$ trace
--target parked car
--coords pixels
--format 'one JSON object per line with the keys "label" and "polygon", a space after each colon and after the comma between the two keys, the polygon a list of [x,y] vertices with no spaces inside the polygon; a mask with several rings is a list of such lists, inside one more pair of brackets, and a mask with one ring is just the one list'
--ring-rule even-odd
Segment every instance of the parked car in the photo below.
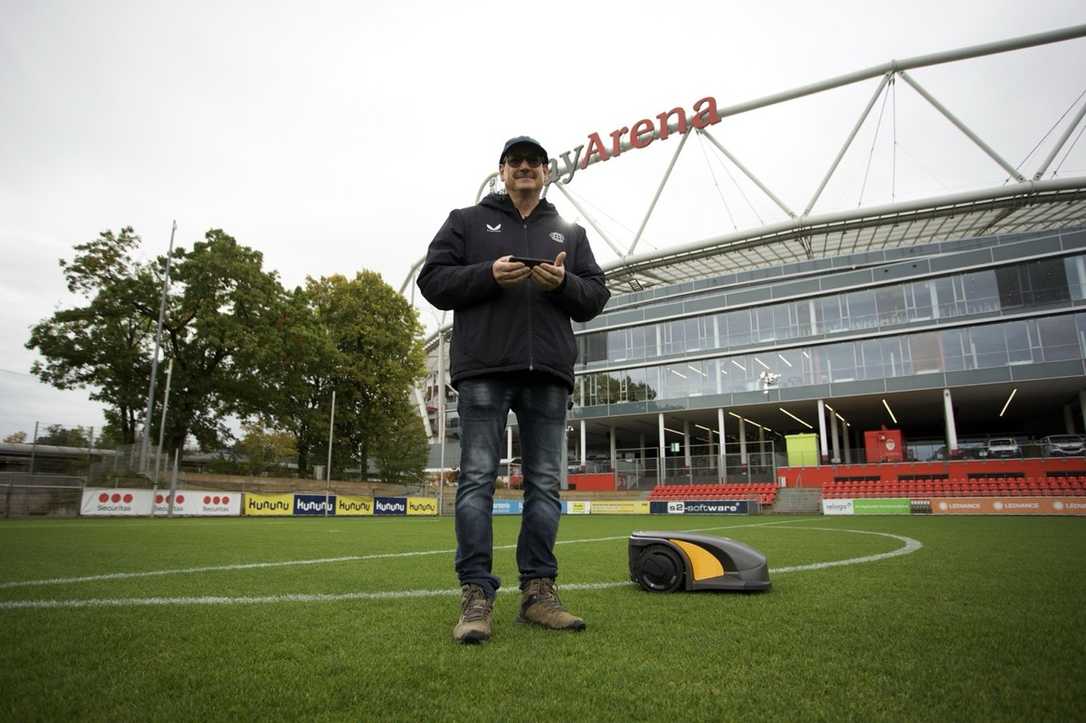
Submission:
{"label": "parked car", "polygon": [[1021,457],[1021,450],[1015,439],[1011,438],[993,438],[988,441],[987,448],[987,456],[990,458],[1000,458]]}
{"label": "parked car", "polygon": [[1082,456],[1086,455],[1086,442],[1081,435],[1064,434],[1046,436],[1042,441],[1045,451],[1048,456]]}

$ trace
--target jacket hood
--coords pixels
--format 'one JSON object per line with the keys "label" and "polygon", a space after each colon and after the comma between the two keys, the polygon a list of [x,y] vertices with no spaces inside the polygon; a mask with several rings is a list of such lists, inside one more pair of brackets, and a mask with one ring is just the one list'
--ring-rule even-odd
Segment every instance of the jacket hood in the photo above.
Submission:
{"label": "jacket hood", "polygon": [[[511,199],[507,194],[501,193],[491,193],[486,196],[480,201],[480,205],[489,208],[501,211],[519,220],[520,216],[513,204]],[[531,217],[537,217],[555,215],[558,213],[556,207],[545,198],[541,198],[537,207],[532,211]]]}

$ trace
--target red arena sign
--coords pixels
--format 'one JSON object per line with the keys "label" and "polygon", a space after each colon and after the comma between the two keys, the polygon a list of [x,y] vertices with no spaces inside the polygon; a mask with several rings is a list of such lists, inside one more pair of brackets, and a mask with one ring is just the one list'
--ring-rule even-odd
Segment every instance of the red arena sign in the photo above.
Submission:
{"label": "red arena sign", "polygon": [[[565,174],[564,183],[570,183],[578,168],[583,170],[592,162],[599,161],[603,162],[620,155],[624,150],[645,148],[657,139],[666,140],[671,133],[670,123],[674,122],[680,135],[686,133],[691,126],[696,129],[704,129],[721,121],[715,98],[706,97],[694,102],[690,116],[683,107],[676,107],[656,115],[655,119],[643,118],[635,122],[631,127],[623,126],[607,134],[608,142],[598,133],[590,133],[587,142],[561,154]],[[551,158],[549,181],[556,181],[559,175],[559,158]]]}

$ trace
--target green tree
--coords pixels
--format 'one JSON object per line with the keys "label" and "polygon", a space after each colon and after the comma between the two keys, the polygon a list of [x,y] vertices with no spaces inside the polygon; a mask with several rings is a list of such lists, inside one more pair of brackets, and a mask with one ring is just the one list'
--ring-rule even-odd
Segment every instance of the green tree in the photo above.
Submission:
{"label": "green tree", "polygon": [[45,360],[33,363],[31,371],[43,381],[60,389],[91,387],[90,398],[109,406],[123,443],[130,444],[135,441],[137,426],[141,419],[150,370],[149,342],[154,329],[155,279],[151,269],[132,260],[131,252],[139,246],[140,240],[131,227],[123,227],[118,235],[106,230],[95,240],[76,246],[72,261],[59,261],[69,291],[85,300],[83,305],[60,310],[33,327],[27,348],[38,350]]}
{"label": "green tree", "polygon": [[429,443],[422,420],[416,407],[405,398],[391,410],[387,417],[384,433],[374,440],[373,455],[382,482],[405,483],[424,482]]}
{"label": "green tree", "polygon": [[37,444],[67,447],[86,447],[90,444],[87,432],[81,427],[66,428],[61,425],[50,425],[45,429],[44,434],[39,432],[37,439]]}
{"label": "green tree", "polygon": [[266,429],[260,424],[247,423],[243,427],[243,436],[235,448],[245,459],[244,466],[249,474],[259,475],[268,471],[279,470],[288,462],[294,459],[297,453],[295,441],[292,433]]}
{"label": "green tree", "polygon": [[27,436],[25,432],[20,431],[9,435],[4,438],[3,442],[11,444],[21,444],[26,442]]}
{"label": "green tree", "polygon": [[[220,229],[213,229],[189,251],[179,245],[173,252],[170,289],[164,326],[162,371],[171,358],[174,363],[165,448],[181,448],[189,433],[195,436],[203,449],[218,447],[230,434],[221,420],[232,413],[243,417],[262,411],[262,380],[256,370],[262,347],[273,345],[283,292],[275,274],[262,270],[262,254],[241,244]],[[92,387],[92,398],[110,405],[106,415],[111,438],[118,435],[124,444],[134,443],[143,416],[160,292],[167,259],[163,255],[147,263],[134,262],[131,253],[141,242],[129,226],[116,233],[105,231],[94,241],[76,246],[73,260],[60,262],[70,291],[86,300],[85,305],[58,311],[34,327],[26,347],[39,350],[45,362],[35,362],[32,371],[44,381],[60,388]],[[160,376],[156,404],[161,405],[166,383]],[[155,432],[161,414],[155,409],[152,428]]]}
{"label": "green tree", "polygon": [[367,462],[388,435],[397,433],[392,421],[411,388],[425,374],[421,326],[414,308],[374,272],[360,271],[352,280],[340,275],[308,280],[304,288],[296,289],[283,309],[284,333],[280,335],[276,354],[263,360],[269,378],[274,380],[274,411],[269,417],[270,425],[293,432],[297,440],[299,472],[307,473],[317,452],[323,451],[327,438],[332,390],[337,391],[332,468],[341,470],[357,459],[365,471]]}

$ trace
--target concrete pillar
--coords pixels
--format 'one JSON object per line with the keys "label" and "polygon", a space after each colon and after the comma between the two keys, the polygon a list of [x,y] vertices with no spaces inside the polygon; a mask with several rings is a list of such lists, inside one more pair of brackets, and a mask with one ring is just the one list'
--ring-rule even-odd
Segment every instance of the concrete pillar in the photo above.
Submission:
{"label": "concrete pillar", "polygon": [[949,389],[944,388],[943,392],[944,404],[944,412],[948,454],[949,457],[956,457],[959,448],[956,427],[953,410],[951,393]]}
{"label": "concrete pillar", "polygon": [[760,426],[758,435],[759,439],[759,464],[764,467],[767,464],[766,459],[765,428]]}
{"label": "concrete pillar", "polygon": [[725,439],[724,412],[723,408],[717,408],[717,415],[719,441],[718,460],[718,480],[723,483],[726,477],[726,444]]}
{"label": "concrete pillar", "polygon": [[832,462],[835,464],[840,464],[841,460],[839,434],[836,414],[831,410],[829,420],[831,433],[832,453]]}
{"label": "concrete pillar", "polygon": [[818,334],[816,309],[814,300],[808,300],[808,306],[811,330],[812,335]]}
{"label": "concrete pillar", "polygon": [[580,452],[580,464],[585,465],[587,460],[586,441],[586,421],[582,419],[580,422],[580,434],[579,438]]}
{"label": "concrete pillar", "polygon": [[657,462],[657,477],[659,485],[663,483],[665,476],[666,445],[664,424],[664,417],[663,413],[658,413],[658,434],[659,450]]}
{"label": "concrete pillar", "polygon": [[511,460],[513,456],[512,452],[513,450],[513,431],[511,426],[507,426],[506,430],[507,434],[506,443],[507,441],[507,447],[506,458]]}
{"label": "concrete pillar", "polygon": [[745,466],[748,464],[748,458],[746,442],[746,432],[745,419],[740,416],[739,423],[740,455],[741,464]]}
{"label": "concrete pillar", "polygon": [[823,400],[819,399],[817,403],[819,430],[820,458],[820,462],[824,464],[828,461],[829,455],[826,430],[825,417],[826,412]]}
{"label": "concrete pillar", "polygon": [[852,441],[848,426],[843,420],[841,426],[842,437],[844,441],[844,460],[846,464],[852,464]]}
{"label": "concrete pillar", "polygon": [[568,435],[571,428],[564,421],[564,428],[563,441],[561,449],[561,470],[560,489],[564,490],[568,490]]}
{"label": "concrete pillar", "polygon": [[1075,434],[1075,428],[1072,407],[1071,405],[1064,405],[1063,410],[1064,416],[1065,432],[1069,434]]}
{"label": "concrete pillar", "polygon": [[617,467],[617,454],[616,433],[616,429],[612,426],[609,431],[610,453],[610,459],[612,470],[615,471]]}
{"label": "concrete pillar", "polygon": [[683,437],[684,459],[685,464],[688,468],[692,466],[690,443],[690,427],[688,419],[683,421]]}

